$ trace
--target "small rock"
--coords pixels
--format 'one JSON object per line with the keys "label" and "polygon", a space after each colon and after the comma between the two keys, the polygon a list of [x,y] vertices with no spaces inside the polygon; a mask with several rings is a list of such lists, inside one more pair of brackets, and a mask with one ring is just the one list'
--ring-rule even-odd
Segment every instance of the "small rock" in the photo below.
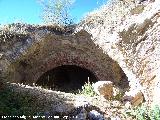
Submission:
{"label": "small rock", "polygon": [[0,60],[2,58],[3,54],[1,52],[0,55]]}
{"label": "small rock", "polygon": [[137,106],[141,104],[142,102],[143,104],[144,98],[143,93],[140,91],[129,91],[131,92],[127,92],[125,96],[123,97],[123,101],[124,103],[129,102],[131,102],[129,103],[133,106]]}
{"label": "small rock", "polygon": [[131,102],[131,103],[133,106],[137,106],[141,104],[142,102],[143,104],[144,98],[143,93],[142,92],[138,92],[134,97],[134,98]]}
{"label": "small rock", "polygon": [[93,85],[94,90],[98,95],[102,95],[105,99],[111,99],[113,96],[113,83],[110,81],[99,81],[94,84]]}
{"label": "small rock", "polygon": [[87,118],[87,112],[83,107],[78,115],[76,115],[76,119],[74,120],[86,120]]}
{"label": "small rock", "polygon": [[95,110],[93,110],[89,112],[88,115],[89,119],[92,120],[105,120],[103,116],[104,115],[102,115],[98,112]]}

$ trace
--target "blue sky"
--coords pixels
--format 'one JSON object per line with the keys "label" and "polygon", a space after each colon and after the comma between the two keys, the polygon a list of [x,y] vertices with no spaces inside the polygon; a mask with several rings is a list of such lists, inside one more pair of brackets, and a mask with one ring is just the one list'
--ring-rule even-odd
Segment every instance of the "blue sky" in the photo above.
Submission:
{"label": "blue sky", "polygon": [[[42,11],[42,7],[38,2],[37,0],[0,0],[0,24],[4,24],[16,22],[22,22],[32,24],[41,24],[42,22],[40,15]],[[105,1],[106,0],[76,0],[73,6],[73,8],[71,12],[73,17],[74,17],[76,21],[79,21],[82,16],[88,12],[89,12],[97,8],[102,5]]]}

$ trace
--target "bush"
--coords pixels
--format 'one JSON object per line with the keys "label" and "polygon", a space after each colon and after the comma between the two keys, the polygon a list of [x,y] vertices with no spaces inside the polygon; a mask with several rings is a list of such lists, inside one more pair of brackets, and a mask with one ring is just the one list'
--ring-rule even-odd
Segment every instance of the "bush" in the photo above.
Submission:
{"label": "bush", "polygon": [[160,106],[156,105],[152,108],[150,109],[147,108],[147,106],[143,105],[142,106],[131,109],[131,111],[127,113],[127,115],[132,116],[132,117],[137,119],[138,120],[160,120]]}
{"label": "bush", "polygon": [[79,94],[82,94],[83,95],[92,97],[97,95],[94,90],[92,84],[93,83],[90,83],[89,81],[85,83],[83,87],[82,85],[82,90],[79,90]]}
{"label": "bush", "polygon": [[149,115],[150,115],[150,119],[153,120],[160,120],[160,106],[156,105],[155,105],[153,109],[151,111]]}

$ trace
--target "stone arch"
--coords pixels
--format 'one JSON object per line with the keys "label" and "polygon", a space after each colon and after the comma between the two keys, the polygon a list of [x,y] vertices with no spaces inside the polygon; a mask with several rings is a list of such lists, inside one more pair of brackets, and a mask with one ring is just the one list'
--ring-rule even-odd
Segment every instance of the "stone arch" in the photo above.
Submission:
{"label": "stone arch", "polygon": [[120,85],[122,80],[126,79],[123,83],[125,87],[127,83],[125,83],[127,78],[125,74],[116,61],[115,61],[111,58],[101,49],[97,46],[96,47],[95,43],[92,41],[90,33],[89,35],[86,31],[79,31],[78,33],[69,35],[57,35],[49,33],[46,33],[41,36],[34,38],[35,41],[25,50],[23,54],[16,59],[12,64],[12,71],[9,71],[12,73],[11,77],[11,81],[21,83],[33,85],[31,84],[36,83],[40,76],[41,76],[48,71],[49,71],[59,66],[66,65],[75,65],[88,70],[92,72],[98,79],[99,80],[107,81],[111,81],[116,85]]}
{"label": "stone arch", "polygon": [[73,65],[78,66],[82,68],[86,69],[92,72],[97,78],[97,79],[102,80],[104,78],[105,80],[106,76],[105,77],[102,73],[101,75],[102,71],[101,68],[94,63],[93,63],[86,58],[82,58],[81,56],[77,57],[72,56],[66,57],[65,58],[63,54],[59,54],[59,57],[54,58],[56,59],[53,58],[49,60],[40,66],[35,70],[33,72],[33,82],[36,82],[40,76],[50,70],[55,68],[59,66],[66,65]]}

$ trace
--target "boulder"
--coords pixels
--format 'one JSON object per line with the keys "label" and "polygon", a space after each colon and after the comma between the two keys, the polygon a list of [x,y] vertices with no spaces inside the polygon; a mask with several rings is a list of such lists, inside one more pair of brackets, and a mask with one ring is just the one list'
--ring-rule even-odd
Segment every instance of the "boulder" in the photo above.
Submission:
{"label": "boulder", "polygon": [[92,120],[105,120],[104,116],[95,110],[93,110],[89,112],[88,115],[89,119]]}
{"label": "boulder", "polygon": [[113,83],[110,81],[99,81],[94,84],[93,85],[94,90],[97,94],[102,96],[106,99],[111,99],[113,96]]}

